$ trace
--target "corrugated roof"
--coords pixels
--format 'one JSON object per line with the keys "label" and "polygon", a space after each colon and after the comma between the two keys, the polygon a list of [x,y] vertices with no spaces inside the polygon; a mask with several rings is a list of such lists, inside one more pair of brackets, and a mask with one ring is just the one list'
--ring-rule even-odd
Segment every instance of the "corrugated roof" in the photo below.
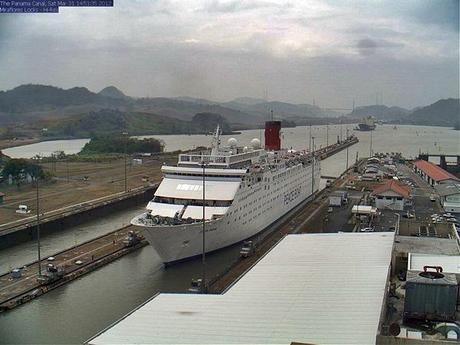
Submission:
{"label": "corrugated roof", "polygon": [[446,183],[448,182],[440,184],[439,184],[435,186],[435,188],[438,194],[442,196],[452,195],[456,194],[460,194],[460,183]]}
{"label": "corrugated roof", "polygon": [[288,344],[295,342],[322,344],[375,344],[390,265],[394,233],[353,233],[288,235],[225,293],[220,295],[178,294],[161,294],[144,305],[89,342],[91,344],[134,344],[175,343],[204,344]]}
{"label": "corrugated roof", "polygon": [[450,273],[460,273],[460,256],[456,255],[435,255],[416,253],[409,253],[408,270],[423,271],[423,266],[440,266],[443,268],[443,272]]}
{"label": "corrugated roof", "polygon": [[423,160],[419,160],[414,163],[416,167],[423,171],[431,178],[436,181],[449,180],[447,179],[459,180],[457,177],[436,165],[430,162]]}
{"label": "corrugated roof", "polygon": [[397,180],[391,179],[392,180],[387,180],[384,184],[378,185],[375,187],[372,194],[374,195],[378,195],[383,193],[389,190],[393,191],[398,194],[406,198],[410,196],[411,191],[409,187],[398,182]]}

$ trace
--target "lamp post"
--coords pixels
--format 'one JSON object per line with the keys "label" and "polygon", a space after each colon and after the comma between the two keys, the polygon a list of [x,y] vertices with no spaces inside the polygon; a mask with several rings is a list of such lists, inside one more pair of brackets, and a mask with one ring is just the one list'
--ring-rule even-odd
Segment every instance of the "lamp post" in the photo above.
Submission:
{"label": "lamp post", "polygon": [[[349,161],[349,147],[347,142],[346,153],[346,170],[348,169]],[[347,127],[346,132],[346,136],[347,134],[346,140],[348,140],[349,136],[349,130]]]}
{"label": "lamp post", "polygon": [[40,214],[39,193],[39,165],[37,165],[35,180],[36,180],[36,220],[37,236],[38,268],[39,275],[40,277],[42,273],[41,268],[41,254],[40,233]]}
{"label": "lamp post", "polygon": [[202,204],[203,202],[202,211],[202,274],[201,291],[202,293],[206,293],[206,244],[205,239],[206,241],[205,230],[205,200],[206,202],[205,193],[205,169],[206,165],[204,161],[204,159],[201,163],[202,167]]}
{"label": "lamp post", "polygon": [[399,231],[400,219],[400,214],[398,213],[394,213],[397,217],[397,222],[395,228],[395,234],[398,235],[399,235]]}
{"label": "lamp post", "polygon": [[122,133],[125,138],[124,143],[124,191],[127,192],[127,147],[128,133],[126,132],[124,132]]}
{"label": "lamp post", "polygon": [[372,129],[370,132],[370,144],[369,153],[370,153],[369,157],[371,158],[373,156],[372,153]]}
{"label": "lamp post", "polygon": [[313,195],[314,191],[314,176],[315,162],[315,158],[314,149],[315,151],[314,141],[315,137],[312,137],[312,150],[313,148],[312,155],[312,179],[311,177],[312,183],[312,190],[311,192]]}

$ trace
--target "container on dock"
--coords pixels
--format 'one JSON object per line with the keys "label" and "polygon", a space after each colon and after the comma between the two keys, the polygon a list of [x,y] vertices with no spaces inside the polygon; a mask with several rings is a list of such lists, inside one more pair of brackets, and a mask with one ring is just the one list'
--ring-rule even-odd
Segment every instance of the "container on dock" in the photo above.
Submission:
{"label": "container on dock", "polygon": [[458,285],[455,274],[442,273],[442,268],[438,266],[425,266],[423,272],[413,271],[408,271],[407,275],[405,301],[404,306],[404,319],[414,319],[436,321],[455,321],[458,290]]}

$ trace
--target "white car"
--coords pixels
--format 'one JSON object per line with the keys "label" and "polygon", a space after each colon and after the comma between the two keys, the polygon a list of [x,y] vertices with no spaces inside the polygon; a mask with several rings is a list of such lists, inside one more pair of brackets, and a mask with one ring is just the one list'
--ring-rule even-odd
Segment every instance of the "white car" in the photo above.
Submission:
{"label": "white car", "polygon": [[360,232],[374,232],[374,228],[370,227],[365,227],[367,228],[360,229]]}
{"label": "white car", "polygon": [[47,261],[55,261],[55,257],[51,256],[47,258]]}

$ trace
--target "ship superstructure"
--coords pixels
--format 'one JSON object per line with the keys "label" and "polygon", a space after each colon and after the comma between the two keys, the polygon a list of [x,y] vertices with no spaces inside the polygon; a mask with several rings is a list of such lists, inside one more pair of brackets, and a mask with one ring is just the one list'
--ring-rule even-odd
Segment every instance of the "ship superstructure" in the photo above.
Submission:
{"label": "ship superstructure", "polygon": [[248,147],[239,147],[235,138],[229,138],[227,146],[222,146],[219,127],[213,137],[211,150],[187,154],[180,154],[177,166],[162,166],[163,179],[155,193],[153,199],[148,203],[146,212],[134,218],[130,223],[140,227],[147,240],[157,251],[165,264],[198,255],[202,252],[203,213],[204,214],[206,237],[206,252],[213,251],[244,240],[260,232],[312,195],[319,188],[320,174],[320,162],[312,154],[305,151],[281,150],[280,145],[280,130],[281,126],[279,121],[270,121],[266,123],[265,137],[266,149],[261,148],[259,139],[253,139]]}

